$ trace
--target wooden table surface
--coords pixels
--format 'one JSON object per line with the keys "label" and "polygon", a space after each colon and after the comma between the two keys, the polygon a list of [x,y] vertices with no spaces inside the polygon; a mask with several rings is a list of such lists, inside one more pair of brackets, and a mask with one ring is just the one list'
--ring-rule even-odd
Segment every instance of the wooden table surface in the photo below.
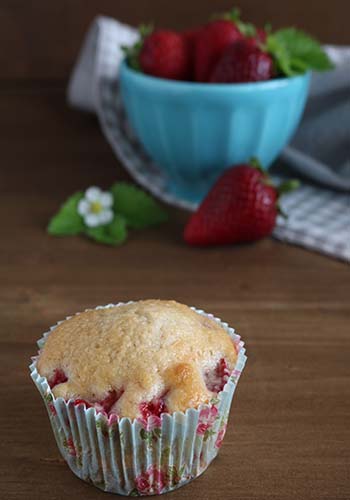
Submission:
{"label": "wooden table surface", "polygon": [[[173,499],[298,500],[350,500],[350,268],[344,263],[269,239],[256,244],[203,250],[186,247],[182,241],[182,230],[188,214],[169,208],[170,222],[159,228],[132,233],[127,243],[118,249],[100,246],[82,238],[54,238],[46,235],[45,228],[50,217],[66,197],[75,191],[93,184],[106,188],[118,179],[128,179],[102,136],[96,118],[68,109],[64,94],[65,81],[84,32],[96,13],[103,12],[136,23],[146,19],[149,11],[158,23],[168,26],[183,26],[184,15],[192,21],[205,19],[213,8],[209,0],[172,2],[165,8],[160,0],[119,2],[103,0],[99,3],[63,0],[54,3],[38,0],[33,5],[23,0],[4,0],[0,7],[0,30],[2,42],[0,57],[0,134],[1,156],[0,181],[0,368],[0,498],[6,500],[105,499],[109,497],[75,477],[60,457],[41,398],[29,376],[28,364],[36,349],[35,342],[50,325],[72,313],[100,304],[144,298],[171,298],[212,312],[233,325],[246,341],[248,361],[234,398],[228,430],[220,454],[203,476],[168,496]],[[270,19],[276,27],[291,22],[312,31],[326,42],[348,42],[348,0],[321,1],[306,3],[302,0],[281,4],[280,0],[266,0],[264,6],[257,0],[247,0],[244,4],[248,18],[259,23]],[[217,0],[215,10],[227,8],[232,1]]]}
{"label": "wooden table surface", "polygon": [[63,89],[56,85],[24,84],[0,87],[1,132],[1,202],[0,219],[1,235],[0,258],[1,273],[0,358],[1,373],[0,454],[1,467],[0,496],[3,500],[22,499],[108,498],[103,493],[76,478],[61,459],[54,440],[44,406],[28,372],[29,359],[36,351],[35,342],[48,327],[69,314],[98,304],[151,297],[172,298],[210,311],[232,324],[247,342],[248,361],[234,399],[228,431],[219,456],[203,476],[168,496],[174,499],[305,499],[344,500],[350,498],[350,392],[349,269],[346,264],[269,239],[254,245],[202,250],[185,247],[180,236],[187,213],[169,209],[172,220],[165,226],[132,234],[128,242],[118,249],[100,246],[81,238],[52,238],[45,233],[46,222],[67,195],[78,189],[94,184],[107,187],[117,179],[126,177],[103,138],[94,117],[67,109]]}

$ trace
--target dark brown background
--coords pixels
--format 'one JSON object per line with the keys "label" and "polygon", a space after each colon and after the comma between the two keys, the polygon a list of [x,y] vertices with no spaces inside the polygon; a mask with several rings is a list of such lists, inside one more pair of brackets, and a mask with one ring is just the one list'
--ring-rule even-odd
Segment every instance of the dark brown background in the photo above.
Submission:
{"label": "dark brown background", "polygon": [[[235,396],[228,432],[219,456],[200,479],[166,497],[170,499],[303,500],[350,500],[350,288],[349,267],[344,263],[269,239],[250,245],[202,250],[185,247],[181,235],[187,213],[169,208],[170,222],[163,227],[132,233],[126,245],[116,249],[96,245],[82,238],[52,238],[45,233],[45,226],[64,198],[76,190],[95,184],[106,188],[117,179],[127,177],[100,133],[96,119],[68,108],[65,102],[65,82],[87,27],[97,13],[111,15],[135,24],[148,19],[169,26],[183,26],[204,20],[210,12],[230,6],[231,2],[104,0],[97,2],[78,0],[1,0],[0,8],[0,355],[0,498],[7,500],[62,500],[68,498],[100,499],[111,498],[79,480],[70,472],[59,456],[40,397],[30,379],[27,368],[30,356],[35,353],[35,342],[48,327],[67,315],[86,308],[115,301],[152,297],[171,298],[203,308],[221,317],[237,328],[247,343],[248,361]],[[322,1],[247,0],[241,3],[247,18],[260,23],[269,20],[275,27],[293,23],[312,32],[325,42],[349,43],[350,2],[346,0]]]}
{"label": "dark brown background", "polygon": [[116,17],[122,21],[137,25],[142,22],[153,21],[160,26],[183,28],[203,22],[214,12],[220,12],[231,8],[234,4],[240,6],[245,18],[262,25],[269,21],[276,28],[288,25],[293,25],[311,32],[324,43],[350,44],[349,20],[350,12],[350,0],[248,0],[237,2],[222,0],[176,0],[172,1],[158,0],[58,0],[1,0],[0,9],[0,78],[66,78],[82,40],[83,35],[94,16],[99,13]]}

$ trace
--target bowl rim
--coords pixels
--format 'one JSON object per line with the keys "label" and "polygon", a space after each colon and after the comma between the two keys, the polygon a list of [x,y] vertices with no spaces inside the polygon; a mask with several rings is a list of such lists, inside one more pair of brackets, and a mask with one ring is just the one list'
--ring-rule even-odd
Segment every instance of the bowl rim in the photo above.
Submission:
{"label": "bowl rim", "polygon": [[161,78],[146,74],[133,69],[128,66],[126,59],[123,59],[120,66],[120,74],[125,73],[136,81],[155,84],[156,82],[160,86],[170,89],[194,90],[212,92],[220,90],[242,91],[249,92],[253,90],[269,90],[286,87],[287,86],[294,83],[309,79],[311,75],[311,71],[309,70],[302,74],[290,77],[282,77],[260,82],[234,83],[217,83],[184,81]]}

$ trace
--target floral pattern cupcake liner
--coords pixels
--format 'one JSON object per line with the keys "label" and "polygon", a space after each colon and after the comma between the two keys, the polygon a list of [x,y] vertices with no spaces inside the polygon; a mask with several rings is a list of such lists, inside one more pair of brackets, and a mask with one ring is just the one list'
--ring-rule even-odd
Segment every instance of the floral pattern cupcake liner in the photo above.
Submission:
{"label": "floral pattern cupcake liner", "polygon": [[[77,405],[71,400],[67,402],[62,398],[55,398],[45,377],[41,377],[37,371],[35,358],[30,366],[31,376],[43,398],[59,450],[72,471],[80,478],[107,492],[131,496],[137,496],[161,494],[176,489],[200,475],[209,465],[216,456],[224,438],[232,399],[241,373],[246,361],[244,345],[240,338],[228,324],[201,310],[194,309],[197,313],[214,319],[225,329],[235,343],[238,354],[236,365],[222,391],[207,404],[201,405],[197,409],[191,408],[184,412],[176,412],[171,415],[165,413],[160,417],[150,416],[147,420],[139,418],[132,421],[128,418],[119,419],[114,415],[109,417],[93,408],[87,408],[82,404]],[[40,350],[43,346],[47,337],[59,322],[37,342]],[[99,307],[117,307],[124,303]]]}

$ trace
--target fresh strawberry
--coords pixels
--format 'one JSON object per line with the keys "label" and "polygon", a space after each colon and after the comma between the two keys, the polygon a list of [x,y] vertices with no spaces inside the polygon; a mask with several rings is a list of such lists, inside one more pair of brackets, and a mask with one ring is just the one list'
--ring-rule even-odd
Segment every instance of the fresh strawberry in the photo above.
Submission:
{"label": "fresh strawberry", "polygon": [[267,174],[258,166],[243,164],[230,168],[221,176],[195,213],[191,217],[184,230],[184,239],[188,244],[206,246],[213,245],[255,241],[270,235],[275,225],[278,210],[278,199],[280,194],[296,187],[296,181],[291,181],[283,184],[277,188],[273,186]]}
{"label": "fresh strawberry", "polygon": [[256,31],[256,35],[255,37],[257,41],[263,44],[266,43],[268,34],[266,30],[262,28],[257,28]]}
{"label": "fresh strawberry", "polygon": [[246,37],[247,42],[251,44],[252,46],[260,48],[266,44],[267,38],[267,34],[265,30],[258,28],[255,33],[256,34]]}
{"label": "fresh strawberry", "polygon": [[233,83],[256,82],[270,79],[273,75],[273,61],[271,56],[258,47],[256,43],[251,39],[240,40],[228,47],[218,61],[210,77],[210,82],[217,83]]}
{"label": "fresh strawberry", "polygon": [[168,79],[183,80],[188,79],[190,63],[190,55],[187,40],[180,34],[173,31],[163,30],[156,30],[145,38],[139,55],[139,61],[142,72],[158,77]]}
{"label": "fresh strawberry", "polygon": [[183,32],[182,35],[185,40],[187,44],[187,48],[189,55],[189,70],[188,74],[189,80],[194,80],[194,69],[195,53],[196,39],[201,28],[193,28]]}
{"label": "fresh strawberry", "polygon": [[185,30],[182,34],[182,35],[190,46],[190,49],[193,49],[194,51],[196,39],[201,30],[201,28],[191,28],[193,29]]}
{"label": "fresh strawberry", "polygon": [[214,67],[226,48],[236,41],[243,38],[243,36],[234,22],[230,20],[220,19],[209,23],[200,30],[197,35],[195,41],[195,79],[199,82],[205,82],[209,81],[210,76]]}

